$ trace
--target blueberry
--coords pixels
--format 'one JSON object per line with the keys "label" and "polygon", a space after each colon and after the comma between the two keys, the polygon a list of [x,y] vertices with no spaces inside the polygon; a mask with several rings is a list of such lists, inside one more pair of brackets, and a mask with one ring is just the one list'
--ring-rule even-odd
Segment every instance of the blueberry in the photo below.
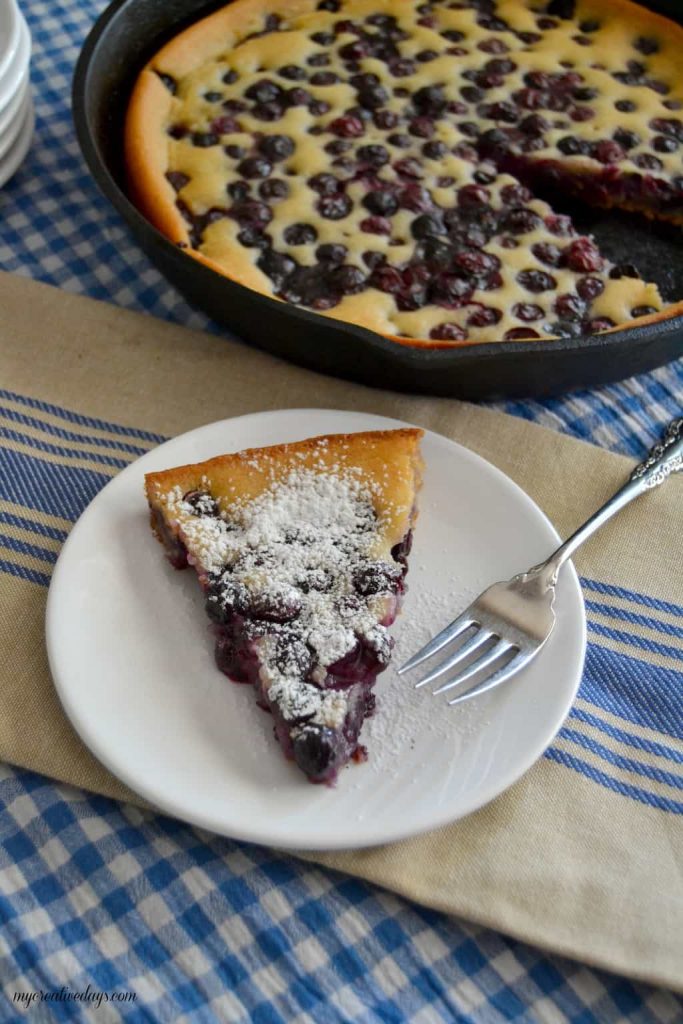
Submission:
{"label": "blueberry", "polygon": [[382,130],[390,130],[398,125],[400,119],[398,114],[389,110],[381,109],[374,112],[373,120],[376,127]]}
{"label": "blueberry", "polygon": [[277,637],[274,659],[275,664],[279,671],[288,676],[295,676],[302,680],[307,678],[313,666],[314,661],[312,652],[304,642],[296,638],[285,634]]}
{"label": "blueberry", "polygon": [[517,275],[517,281],[527,290],[534,293],[538,293],[556,288],[556,281],[552,276],[542,271],[536,270],[522,270]]}
{"label": "blueberry", "polygon": [[259,195],[264,199],[276,199],[286,197],[289,193],[289,184],[283,179],[272,178],[262,182],[259,186]]}
{"label": "blueberry", "polygon": [[583,277],[577,284],[577,291],[580,297],[586,301],[591,301],[598,297],[604,290],[604,282],[598,278],[592,277]]}
{"label": "blueberry", "polygon": [[327,727],[315,724],[308,724],[298,732],[293,741],[293,756],[298,766],[309,778],[320,779],[332,768],[337,752],[338,741],[333,731]]}
{"label": "blueberry", "polygon": [[330,86],[337,83],[339,81],[339,77],[334,72],[326,71],[320,71],[322,72],[317,72],[312,75],[310,80],[311,84],[320,87]]}
{"label": "blueberry", "polygon": [[467,326],[478,327],[490,326],[497,324],[502,318],[502,312],[495,308],[483,306],[471,314],[467,321]]}
{"label": "blueberry", "polygon": [[443,87],[436,85],[425,86],[417,90],[413,97],[413,103],[420,113],[432,116],[437,116],[444,111],[448,102],[443,92]]}
{"label": "blueberry", "polygon": [[429,337],[433,340],[440,340],[461,341],[466,339],[467,333],[464,329],[457,324],[452,322],[445,322],[435,326],[430,330]]}
{"label": "blueberry", "polygon": [[640,153],[633,158],[635,163],[639,168],[647,170],[658,170],[662,169],[663,165],[662,161],[651,153]]}
{"label": "blueberry", "polygon": [[634,265],[630,264],[618,264],[611,269],[609,276],[613,279],[620,279],[624,277],[638,279],[642,276]]}
{"label": "blueberry", "polygon": [[378,190],[369,192],[362,200],[362,205],[370,212],[382,216],[391,216],[398,210],[398,202],[395,196],[391,192]]}
{"label": "blueberry", "polygon": [[511,102],[503,100],[488,104],[481,104],[477,111],[484,117],[510,124],[516,123],[519,118],[519,110],[517,106]]}
{"label": "blueberry", "polygon": [[659,42],[657,40],[650,37],[641,37],[634,39],[633,45],[636,50],[642,54],[646,55],[650,55],[658,52],[660,48]]}
{"label": "blueberry", "polygon": [[312,100],[311,94],[305,89],[298,87],[294,87],[285,93],[284,101],[287,107],[308,106]]}
{"label": "blueberry", "polygon": [[447,154],[447,148],[444,142],[438,141],[432,141],[425,143],[422,147],[422,154],[429,159],[439,160]]}
{"label": "blueberry", "polygon": [[250,248],[268,248],[269,241],[259,227],[246,226],[238,232],[237,238],[241,245]]}
{"label": "blueberry", "polygon": [[407,564],[409,556],[413,547],[413,530],[409,529],[408,534],[405,534],[402,540],[395,544],[391,550],[391,556],[395,562],[400,562],[401,566]]}
{"label": "blueberry", "polygon": [[431,267],[438,269],[446,269],[451,263],[454,252],[453,247],[448,242],[441,238],[429,235],[425,240],[423,253],[426,263]]}
{"label": "blueberry", "polygon": [[487,206],[490,195],[489,191],[481,185],[472,185],[463,186],[458,192],[457,197],[458,206],[472,209]]}
{"label": "blueberry", "polygon": [[454,263],[460,272],[471,277],[480,277],[497,270],[500,266],[500,261],[498,257],[492,254],[484,252],[478,249],[470,249],[458,252],[454,259]]}
{"label": "blueberry", "polygon": [[365,130],[361,119],[351,115],[344,115],[333,120],[328,127],[328,130],[339,137],[352,138],[363,136]]}
{"label": "blueberry", "polygon": [[219,136],[212,132],[204,132],[196,131],[191,134],[191,140],[193,145],[200,148],[207,148],[218,144],[219,140]]}
{"label": "blueberry", "polygon": [[554,310],[561,320],[568,321],[581,321],[585,313],[585,303],[577,296],[569,294],[559,295],[554,304]]}
{"label": "blueberry", "polygon": [[317,205],[317,207],[322,216],[327,219],[334,220],[344,219],[350,213],[353,205],[351,199],[343,193],[338,193],[330,195],[322,195]]}
{"label": "blueberry", "polygon": [[472,296],[473,285],[459,275],[452,273],[439,273],[430,284],[430,298],[434,303],[451,308],[457,308],[461,306]]}
{"label": "blueberry", "polygon": [[653,147],[657,152],[664,153],[668,153],[676,151],[679,147],[679,142],[675,139],[667,136],[659,135],[652,140]]}
{"label": "blueberry", "polygon": [[178,171],[171,171],[166,173],[166,178],[172,186],[175,191],[178,192],[188,183],[190,179],[188,175]]}
{"label": "blueberry", "polygon": [[362,291],[366,284],[366,278],[362,271],[353,266],[347,265],[342,265],[331,270],[328,277],[330,285],[335,291],[344,294],[354,294]]}
{"label": "blueberry", "polygon": [[244,585],[232,581],[227,572],[210,577],[206,591],[206,611],[210,619],[217,624],[225,625],[236,615],[244,615],[248,613],[250,602],[249,593]]}
{"label": "blueberry", "polygon": [[560,321],[548,324],[544,329],[551,335],[564,338],[580,337],[583,333],[582,324],[572,321]]}
{"label": "blueberry", "polygon": [[420,138],[428,138],[434,133],[434,124],[433,120],[427,117],[416,117],[410,121],[408,128],[410,135]]}
{"label": "blueberry", "polygon": [[253,199],[245,198],[236,201],[230,211],[230,216],[237,220],[242,224],[261,225],[267,225],[272,219],[272,212],[267,204]]}
{"label": "blueberry", "polygon": [[361,106],[369,110],[374,110],[384,105],[389,100],[389,95],[385,89],[379,85],[373,85],[362,89],[358,94],[358,100]]}
{"label": "blueberry", "polygon": [[343,185],[337,178],[330,174],[324,173],[319,173],[308,180],[309,187],[323,196],[329,196],[337,194]]}
{"label": "blueberry", "polygon": [[268,249],[261,256],[257,262],[257,266],[272,280],[278,289],[287,277],[296,269],[296,262],[288,256]]}
{"label": "blueberry", "polygon": [[391,593],[395,592],[402,577],[401,567],[384,562],[367,562],[354,570],[352,577],[352,582],[357,593],[361,596],[370,596],[380,593]]}
{"label": "blueberry", "polygon": [[313,225],[302,223],[295,223],[287,227],[284,232],[284,240],[289,245],[300,245],[314,242],[317,238],[317,231]]}
{"label": "blueberry", "polygon": [[382,145],[374,144],[360,147],[357,151],[356,155],[359,160],[374,167],[380,167],[387,163],[390,158],[388,150]]}
{"label": "blueberry", "polygon": [[348,151],[352,146],[352,142],[341,139],[336,139],[327,143],[324,148],[326,152],[332,155],[339,155]]}
{"label": "blueberry", "polygon": [[557,147],[564,155],[586,155],[590,153],[591,145],[585,140],[580,140],[573,136],[565,136],[557,142]]}
{"label": "blueberry", "polygon": [[589,102],[597,98],[599,94],[596,89],[588,87],[577,87],[572,92],[572,98],[579,102]]}
{"label": "blueberry", "polygon": [[542,223],[541,217],[532,210],[525,208],[516,208],[511,210],[504,216],[503,225],[504,229],[512,234],[524,234],[536,230]]}
{"label": "blueberry", "polygon": [[267,178],[272,171],[272,164],[266,159],[259,157],[247,157],[238,164],[237,171],[246,179]]}
{"label": "blueberry", "polygon": [[415,239],[420,239],[431,236],[448,234],[443,222],[439,216],[425,213],[420,215],[414,219],[411,225],[411,233]]}
{"label": "blueberry", "polygon": [[504,336],[504,340],[508,341],[515,340],[526,340],[535,339],[539,337],[538,333],[534,329],[527,327],[520,327],[518,328],[513,328],[507,331]]}
{"label": "blueberry", "polygon": [[563,255],[563,261],[571,270],[582,273],[588,273],[601,270],[604,262],[595,244],[589,238],[578,238],[565,249]]}
{"label": "blueberry", "polygon": [[316,250],[316,258],[321,262],[333,264],[342,264],[347,254],[347,250],[345,246],[341,244],[331,243],[327,243],[319,246]]}
{"label": "blueberry", "polygon": [[287,135],[275,134],[277,135],[266,135],[259,141],[258,148],[260,153],[270,161],[274,163],[287,158],[294,153],[295,147],[293,140]]}
{"label": "blueberry", "polygon": [[244,95],[259,104],[266,104],[280,99],[283,94],[282,88],[276,83],[268,79],[262,79],[253,84],[246,89]]}
{"label": "blueberry", "polygon": [[183,501],[191,506],[192,514],[198,516],[205,516],[216,517],[220,514],[217,502],[208,492],[195,490],[186,493],[183,497]]}
{"label": "blueberry", "polygon": [[543,309],[537,305],[529,303],[517,303],[512,310],[514,316],[525,322],[529,322],[537,320],[543,317],[544,313]]}

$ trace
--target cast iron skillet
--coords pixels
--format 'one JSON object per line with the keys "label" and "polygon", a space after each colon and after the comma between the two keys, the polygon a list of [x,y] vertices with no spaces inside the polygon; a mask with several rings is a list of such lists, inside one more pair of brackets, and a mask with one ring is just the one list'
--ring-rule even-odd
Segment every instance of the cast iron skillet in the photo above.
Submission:
{"label": "cast iron skillet", "polygon": [[[683,315],[651,325],[582,339],[477,345],[447,350],[411,348],[394,343],[369,330],[335,320],[269,298],[228,279],[181,252],[141,216],[126,196],[122,151],[122,124],[132,84],[145,62],[176,32],[222,5],[218,0],[114,0],[94,25],[79,56],[73,84],[73,114],[80,147],[97,184],[125,220],[140,246],[174,286],[194,305],[253,345],[312,369],[375,386],[405,391],[473,399],[522,396],[546,396],[577,388],[598,385],[652,369],[683,354]],[[612,213],[581,211],[578,215],[580,226],[593,232],[615,262],[632,262],[634,250],[642,273],[659,284],[666,299],[683,298],[683,260],[679,229],[663,229]],[[683,22],[678,0],[650,0],[649,7]]]}

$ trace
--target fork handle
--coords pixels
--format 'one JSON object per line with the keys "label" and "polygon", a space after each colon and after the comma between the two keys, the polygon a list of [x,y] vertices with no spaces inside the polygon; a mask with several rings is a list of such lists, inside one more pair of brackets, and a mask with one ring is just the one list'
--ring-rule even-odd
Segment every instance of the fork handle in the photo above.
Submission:
{"label": "fork handle", "polygon": [[531,570],[530,575],[537,572],[547,586],[554,585],[560,568],[588,538],[625,506],[645,492],[659,486],[672,474],[683,470],[683,417],[670,423],[661,441],[652,448],[647,457],[632,472],[628,482],[619,490],[574,533],[543,563]]}

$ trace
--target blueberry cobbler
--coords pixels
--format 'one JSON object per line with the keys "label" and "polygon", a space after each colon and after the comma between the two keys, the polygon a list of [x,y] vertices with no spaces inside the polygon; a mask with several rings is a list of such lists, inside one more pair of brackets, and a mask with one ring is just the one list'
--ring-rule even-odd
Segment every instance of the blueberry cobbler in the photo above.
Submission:
{"label": "blueberry cobbler", "polygon": [[505,340],[579,337],[669,314],[655,284],[642,280],[635,264],[616,265],[566,217],[552,208],[553,196],[571,196],[589,205],[620,208],[674,223],[683,223],[683,28],[625,0],[446,0],[418,3],[407,0],[237,0],[183,32],[158,53],[138,78],[126,120],[126,158],[133,197],[149,219],[172,240],[212,268],[262,293],[367,327],[405,344],[437,346]]}
{"label": "blueberry cobbler", "polygon": [[421,469],[419,452],[420,430],[402,430],[326,436],[286,445],[250,450],[146,476],[146,491],[152,514],[152,526],[176,569],[194,565],[205,596],[206,609],[215,635],[216,665],[234,681],[253,684],[260,706],[272,712],[276,735],[285,753],[314,782],[332,783],[344,763],[366,757],[358,738],[364,721],[374,710],[373,684],[390,659],[392,640],[387,630],[397,615],[404,590]]}

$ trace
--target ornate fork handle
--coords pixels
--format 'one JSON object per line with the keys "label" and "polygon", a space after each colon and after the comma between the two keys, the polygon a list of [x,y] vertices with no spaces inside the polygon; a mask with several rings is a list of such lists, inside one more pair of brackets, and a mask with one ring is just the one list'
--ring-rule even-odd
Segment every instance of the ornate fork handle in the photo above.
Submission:
{"label": "ornate fork handle", "polygon": [[669,475],[683,470],[683,417],[672,422],[668,428],[662,440],[652,448],[647,458],[634,469],[631,475],[631,480],[637,480],[642,479],[643,485],[646,489],[658,486],[666,480]]}
{"label": "ornate fork handle", "polygon": [[683,417],[670,423],[662,440],[653,447],[646,458],[633,470],[627,483],[598,510],[543,563],[531,570],[526,576],[536,576],[539,586],[544,589],[554,586],[560,568],[591,535],[628,503],[647,491],[662,484],[669,476],[683,470]]}

